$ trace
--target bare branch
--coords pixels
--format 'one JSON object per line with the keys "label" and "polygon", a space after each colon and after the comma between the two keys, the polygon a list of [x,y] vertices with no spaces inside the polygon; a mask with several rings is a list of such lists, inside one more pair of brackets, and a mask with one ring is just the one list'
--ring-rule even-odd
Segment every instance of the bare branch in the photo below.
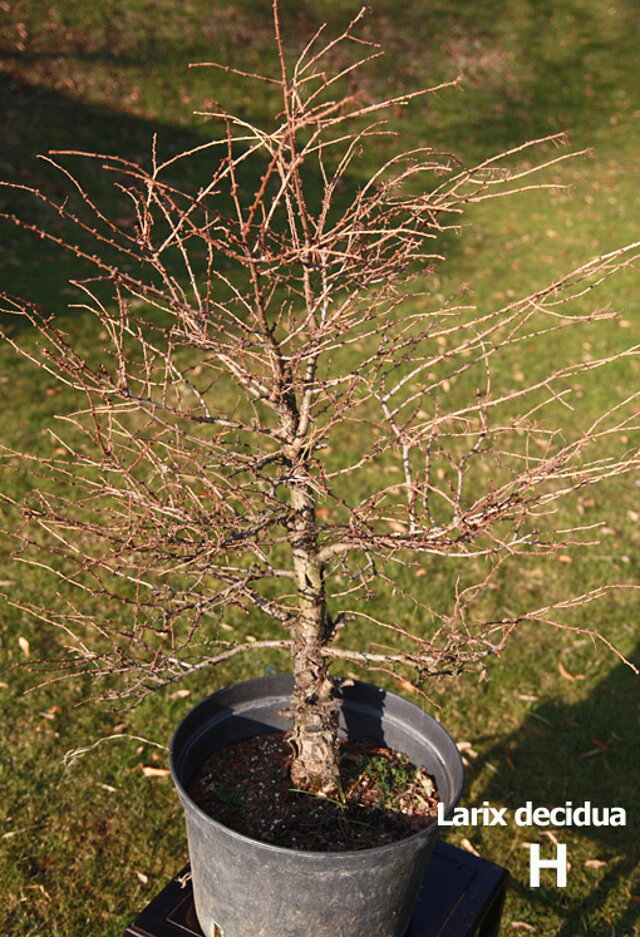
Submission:
{"label": "bare branch", "polygon": [[[610,593],[608,585],[535,609],[490,613],[498,571],[522,557],[544,557],[597,538],[597,526],[577,519],[570,500],[594,485],[638,470],[639,392],[632,391],[587,422],[571,384],[593,380],[640,351],[639,344],[544,368],[545,356],[515,382],[504,378],[514,361],[568,330],[587,328],[612,314],[574,304],[639,259],[640,242],[613,249],[498,309],[480,311],[457,298],[437,303],[428,281],[443,258],[443,232],[455,230],[469,204],[534,188],[558,188],[548,172],[575,154],[554,151],[565,139],[555,134],[517,146],[470,167],[425,145],[405,153],[387,121],[391,110],[458,83],[458,79],[372,103],[344,87],[379,51],[356,34],[363,10],[332,40],[321,27],[294,60],[286,49],[274,0],[276,78],[225,65],[225,72],[278,87],[278,112],[267,130],[216,105],[214,139],[159,163],[154,139],[148,166],[115,157],[68,151],[47,157],[71,192],[62,201],[19,184],[54,214],[56,227],[3,217],[75,256],[92,275],[74,279],[76,313],[94,319],[101,341],[88,353],[77,348],[61,320],[25,300],[3,294],[1,312],[28,321],[40,335],[38,347],[6,331],[11,346],[78,396],[51,438],[51,454],[21,456],[35,487],[20,506],[19,558],[54,575],[59,585],[57,608],[9,600],[55,630],[65,647],[35,666],[48,682],[82,673],[119,679],[116,694],[137,697],[247,652],[287,651],[297,681],[293,701],[295,762],[323,775],[335,749],[335,711],[328,659],[369,667],[419,688],[438,676],[482,668],[521,623],[536,622],[590,636],[628,662],[603,633],[571,623],[570,612]],[[73,161],[91,157],[134,211],[133,228],[100,207],[72,170]],[[370,613],[381,589],[418,610],[415,629]],[[361,152],[382,140],[398,149],[358,185],[352,176]],[[212,173],[192,191],[175,183],[179,167],[207,151]],[[452,563],[460,578],[448,600],[431,595],[431,571],[440,560]],[[390,642],[358,646],[359,620]],[[253,622],[284,634],[252,641]],[[338,46],[355,53],[329,68]],[[2,448],[0,459],[14,464],[19,454]]]}

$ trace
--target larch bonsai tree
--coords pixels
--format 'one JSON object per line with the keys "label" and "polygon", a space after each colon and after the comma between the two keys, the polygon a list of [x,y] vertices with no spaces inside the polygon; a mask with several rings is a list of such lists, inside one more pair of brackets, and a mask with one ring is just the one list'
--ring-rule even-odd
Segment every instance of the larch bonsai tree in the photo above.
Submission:
{"label": "larch bonsai tree", "polygon": [[[525,150],[564,142],[552,135],[470,167],[427,146],[404,153],[384,119],[426,90],[372,103],[347,89],[355,72],[380,52],[355,34],[360,15],[331,42],[321,29],[291,63],[281,39],[277,3],[274,15],[278,68],[268,77],[238,71],[238,80],[265,83],[280,99],[271,127],[259,127],[218,107],[210,116],[220,130],[210,142],[162,161],[154,147],[148,168],[120,158],[79,152],[49,155],[69,183],[69,197],[60,201],[30,189],[64,220],[60,230],[14,218],[15,223],[71,251],[91,274],[75,281],[78,314],[96,316],[103,347],[83,355],[65,331],[65,319],[5,293],[2,311],[26,318],[41,334],[38,350],[4,338],[84,399],[55,435],[50,457],[24,456],[46,480],[23,502],[22,558],[47,565],[62,581],[63,605],[55,609],[29,604],[31,613],[64,631],[69,656],[40,664],[59,673],[123,678],[105,693],[142,695],[239,654],[277,648],[289,655],[296,684],[291,704],[292,780],[324,791],[333,788],[337,772],[337,700],[329,665],[336,660],[393,675],[423,691],[433,677],[479,667],[486,656],[497,654],[520,621],[545,622],[607,638],[556,618],[557,611],[596,599],[606,587],[539,608],[488,616],[481,601],[505,560],[521,553],[558,551],[576,535],[553,524],[556,503],[586,486],[638,467],[638,450],[620,445],[616,456],[604,455],[602,444],[635,428],[635,394],[582,428],[576,417],[573,437],[544,426],[545,413],[570,402],[569,384],[613,360],[574,361],[506,388],[493,378],[494,362],[518,349],[542,350],[555,332],[604,317],[608,312],[576,312],[566,304],[636,257],[637,245],[611,252],[492,312],[436,299],[428,281],[441,257],[444,233],[456,227],[465,206],[529,186],[528,176],[567,157],[556,151],[528,169],[509,169]],[[378,585],[406,592],[406,569],[428,557],[449,557],[476,575],[451,594],[447,613],[430,593],[429,575],[414,579],[415,631],[375,600]],[[92,159],[130,201],[134,222],[104,213],[69,168],[73,159]],[[224,616],[241,609],[250,630],[266,615],[281,631],[275,638],[234,640]],[[188,160],[208,167],[209,176],[189,192],[175,183]],[[362,161],[389,149],[398,148],[361,182]],[[378,627],[379,644],[363,646],[360,624]]]}

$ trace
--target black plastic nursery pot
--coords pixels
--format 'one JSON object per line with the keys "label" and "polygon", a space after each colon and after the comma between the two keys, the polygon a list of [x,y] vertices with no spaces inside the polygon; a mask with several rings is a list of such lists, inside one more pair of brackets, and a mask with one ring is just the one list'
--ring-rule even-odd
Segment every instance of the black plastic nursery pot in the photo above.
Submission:
{"label": "black plastic nursery pot", "polygon": [[[287,730],[291,724],[280,712],[286,707],[294,685],[291,676],[272,676],[247,681],[216,692],[191,710],[175,731],[171,746],[170,761],[172,776],[185,813],[195,906],[200,926],[207,937],[400,937],[406,931],[438,832],[437,824],[389,845],[345,852],[316,852],[288,849],[257,841],[224,826],[203,812],[186,793],[196,769],[213,751],[266,732]],[[463,764],[454,741],[435,719],[407,700],[369,684],[358,682],[341,690],[340,725],[344,735],[354,739],[374,738],[378,743],[400,751],[435,778],[440,800],[448,813],[456,804],[463,785]]]}

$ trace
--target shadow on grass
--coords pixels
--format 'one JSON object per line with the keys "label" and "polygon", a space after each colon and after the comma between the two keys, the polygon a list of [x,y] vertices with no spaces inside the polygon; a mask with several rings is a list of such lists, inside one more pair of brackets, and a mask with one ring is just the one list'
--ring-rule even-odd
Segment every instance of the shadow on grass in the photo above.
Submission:
{"label": "shadow on grass", "polygon": [[[0,175],[5,180],[41,190],[54,200],[61,201],[73,191],[71,184],[60,173],[38,157],[38,153],[69,149],[117,155],[149,166],[153,134],[158,133],[160,155],[167,157],[203,142],[207,137],[191,130],[141,118],[74,99],[15,78],[0,75],[0,121],[5,129],[3,146],[0,152]],[[3,253],[1,290],[15,295],[24,296],[32,301],[49,305],[53,298],[64,295],[69,278],[93,274],[95,269],[53,245],[44,244],[28,232],[19,229],[7,219],[0,220],[0,248]],[[117,220],[119,212],[131,213],[131,206],[115,188],[113,174],[97,172],[97,161],[75,160],[73,169],[79,180],[88,187],[99,205]],[[27,192],[0,187],[0,211],[17,216],[27,222],[45,224],[53,233],[62,234],[57,214]],[[15,328],[17,319],[9,317]]]}
{"label": "shadow on grass", "polygon": [[[608,861],[607,870],[585,899],[567,908],[563,888],[545,887],[555,874],[552,870],[541,874],[542,887],[538,890],[512,883],[524,901],[553,911],[563,923],[555,937],[574,937],[583,926],[634,871],[640,862],[640,843],[638,839],[638,779],[640,775],[640,750],[637,744],[638,728],[638,678],[625,664],[620,664],[580,703],[549,702],[535,708],[518,730],[500,742],[481,759],[481,763],[508,760],[516,769],[505,776],[504,772],[480,794],[479,799],[508,805],[511,812],[531,800],[534,806],[561,806],[568,800],[577,808],[589,800],[596,807],[622,806],[627,812],[627,827],[568,827],[594,844],[593,857],[597,858],[600,851],[617,853],[617,859]],[[630,896],[626,906],[611,923],[618,935],[631,934],[640,917],[640,906],[636,896]],[[544,842],[541,851],[541,859],[553,858],[553,844]],[[637,664],[640,660],[639,644],[630,658]],[[531,839],[539,839],[536,827],[531,827]],[[560,843],[563,832],[556,830]]]}
{"label": "shadow on grass", "polygon": [[[386,94],[390,87],[410,89],[463,73],[466,95],[445,97],[440,112],[447,145],[463,154],[467,146],[489,152],[517,144],[530,137],[563,129],[593,127],[609,118],[617,92],[637,101],[639,96],[634,67],[639,24],[629,0],[587,5],[574,0],[521,0],[508,8],[494,0],[459,0],[446,4],[408,0],[400,17],[395,2],[380,0],[358,27],[367,41],[378,42],[386,53],[364,76],[364,94]],[[125,74],[130,66],[144,67],[147,76],[134,79],[151,85],[164,81],[177,90],[191,61],[217,60],[241,67],[268,67],[275,75],[270,5],[241,0],[232,5],[196,0],[187,9],[163,10],[153,19],[133,9],[128,16],[117,16],[116,6],[108,3],[100,15],[89,15],[89,0],[80,0],[76,17],[81,25],[68,32],[60,26],[70,0],[51,0],[48,15],[55,13],[48,32],[34,19],[29,40],[11,43],[20,35],[17,22],[9,26],[0,54],[9,73],[38,82],[39,64],[59,88],[66,69],[73,78],[75,66],[108,66]],[[295,5],[282,4],[283,35],[294,49],[325,20],[335,35],[358,9],[350,0],[303,0]],[[431,114],[418,107],[408,130],[409,136],[431,136]],[[47,116],[37,111],[30,122],[34,134],[45,140]],[[50,101],[52,116],[60,105],[59,132],[72,109],[61,99]],[[119,132],[114,116],[119,103],[115,101],[111,121],[116,138]],[[109,140],[109,126],[100,129],[100,143]],[[247,104],[254,110],[261,100],[254,95]],[[345,65],[339,56],[329,58],[333,66]],[[86,118],[85,105],[79,104],[80,121]],[[247,85],[249,95],[257,89]]]}

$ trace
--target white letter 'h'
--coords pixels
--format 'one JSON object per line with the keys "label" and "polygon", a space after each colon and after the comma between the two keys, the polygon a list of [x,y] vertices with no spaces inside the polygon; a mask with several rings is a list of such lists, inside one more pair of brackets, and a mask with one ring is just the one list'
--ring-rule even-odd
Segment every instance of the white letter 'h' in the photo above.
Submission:
{"label": "white letter 'h'", "polygon": [[557,849],[556,858],[549,860],[540,860],[540,844],[532,843],[530,846],[530,887],[540,887],[540,868],[555,868],[557,887],[566,887],[567,881],[567,849],[566,844],[558,844]]}

